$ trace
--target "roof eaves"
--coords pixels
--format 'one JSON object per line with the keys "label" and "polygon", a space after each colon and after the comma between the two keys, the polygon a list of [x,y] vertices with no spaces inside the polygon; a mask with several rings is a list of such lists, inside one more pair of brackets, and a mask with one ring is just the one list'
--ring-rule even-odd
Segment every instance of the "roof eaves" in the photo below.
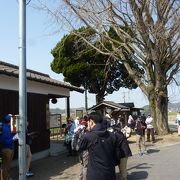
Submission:
{"label": "roof eaves", "polygon": [[[95,109],[100,106],[102,105],[106,105],[113,108],[118,109],[125,110],[125,109],[129,110],[129,108],[124,106],[120,106],[118,103],[116,106],[116,103],[112,104],[111,105],[110,101],[104,101],[100,103],[94,106],[93,106],[87,110]],[[112,101],[112,103],[113,103],[113,102]]]}
{"label": "roof eaves", "polygon": [[[30,80],[34,81],[48,84],[56,86],[64,87],[65,88],[69,88],[71,91],[74,90],[81,93],[84,93],[84,89],[71,85],[67,83],[61,82],[51,78],[50,77],[48,74],[46,74],[31,70],[27,69],[27,73],[26,73],[28,81],[29,80]],[[19,74],[19,67],[15,65],[0,61],[0,73],[3,74],[10,76],[13,76],[18,78]]]}

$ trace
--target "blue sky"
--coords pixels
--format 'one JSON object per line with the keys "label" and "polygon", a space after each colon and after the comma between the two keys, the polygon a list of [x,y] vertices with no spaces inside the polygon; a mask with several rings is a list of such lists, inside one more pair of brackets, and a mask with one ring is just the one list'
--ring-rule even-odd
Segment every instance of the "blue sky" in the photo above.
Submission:
{"label": "blue sky", "polygon": [[[53,59],[50,52],[56,44],[61,38],[65,33],[64,31],[58,34],[52,34],[53,30],[50,20],[45,13],[36,10],[31,8],[30,3],[27,7],[27,47],[27,68],[30,69],[48,74],[53,78],[59,80],[63,81],[63,77],[51,71],[50,64]],[[17,65],[19,64],[19,55],[18,48],[19,40],[18,42],[19,30],[19,15],[18,8],[19,8],[17,0],[5,0],[1,1],[0,10],[0,60]],[[141,107],[148,104],[146,98],[139,89],[131,91],[126,89],[122,89],[119,91],[112,94],[114,95],[109,95],[105,100],[111,100],[115,102],[124,102],[124,96],[126,102],[134,102],[137,107]],[[84,95],[80,93],[71,92],[71,107],[80,107],[84,106]],[[88,105],[89,107],[95,104],[95,96],[88,94]],[[55,107],[64,108],[65,106],[64,99],[60,99],[56,105],[51,105],[51,107]]]}
{"label": "blue sky", "polygon": [[[58,34],[53,34],[53,27],[49,19],[45,13],[36,10],[32,8],[29,3],[27,7],[27,18],[26,22],[27,28],[26,38],[27,42],[26,41],[27,57],[26,59],[27,63],[27,68],[30,69],[48,74],[52,78],[63,81],[63,76],[55,73],[50,69],[50,64],[53,58],[50,52],[56,44],[61,38],[65,33],[65,32]],[[18,49],[19,39],[18,41],[19,33],[19,6],[17,0],[5,0],[1,1],[0,10],[0,52],[0,60],[17,65],[19,64],[19,54]],[[71,92],[71,107],[79,107],[84,106],[84,94],[79,93],[75,92]],[[59,99],[57,104],[51,107],[56,107],[65,108],[65,99]],[[89,106],[91,106],[95,103],[95,99],[94,95],[89,95]]]}

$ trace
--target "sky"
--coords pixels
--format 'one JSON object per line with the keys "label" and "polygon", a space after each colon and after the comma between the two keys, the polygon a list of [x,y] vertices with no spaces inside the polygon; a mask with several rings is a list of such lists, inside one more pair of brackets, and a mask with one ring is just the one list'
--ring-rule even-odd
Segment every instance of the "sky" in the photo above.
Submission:
{"label": "sky", "polygon": [[[53,58],[50,52],[56,45],[61,39],[66,32],[63,31],[56,34],[53,33],[54,28],[48,16],[44,12],[40,12],[32,8],[30,2],[27,7],[26,22],[26,26],[27,30],[26,35],[26,58],[27,68],[33,70],[48,74],[53,78],[57,80],[63,81],[63,76],[55,73],[50,69],[50,64]],[[18,0],[1,0],[0,9],[0,60],[12,64],[19,65],[19,54],[18,49],[19,39],[18,41],[19,33],[19,9]],[[128,102],[134,102],[136,107],[142,107],[148,104],[147,98],[143,94],[140,89],[130,90],[123,88],[122,89],[106,97],[105,100],[112,101],[119,103]],[[71,108],[85,107],[85,98],[84,94],[78,93],[73,91],[70,95],[70,104]],[[170,87],[172,92],[170,95],[172,101],[174,102],[180,99],[179,94],[179,88]],[[50,104],[50,108],[65,108],[65,98],[61,99],[58,99],[58,103],[54,105]],[[96,104],[95,95],[91,94],[88,94],[88,108]]]}

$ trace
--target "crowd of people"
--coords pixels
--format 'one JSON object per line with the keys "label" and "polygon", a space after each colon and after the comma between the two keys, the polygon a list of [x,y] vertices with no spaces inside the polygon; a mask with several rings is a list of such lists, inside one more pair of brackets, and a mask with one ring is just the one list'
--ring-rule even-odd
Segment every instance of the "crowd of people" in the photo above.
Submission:
{"label": "crowd of people", "polygon": [[[128,142],[127,138],[131,136],[132,131],[134,131],[136,135],[136,141],[139,154],[141,156],[148,153],[146,147],[146,141],[154,143],[155,142],[155,138],[153,122],[153,118],[149,115],[147,117],[144,115],[140,116],[135,119],[130,115],[126,123],[123,127],[117,124],[113,118],[112,119],[108,113],[104,116],[103,116],[97,112],[93,112],[86,116],[81,118],[77,117],[74,121],[72,118],[68,119],[66,131],[67,130],[65,141],[69,152],[68,156],[79,155],[82,166],[82,170],[80,176],[80,180],[88,180],[93,179],[104,180],[115,179],[115,166],[119,166],[120,176],[121,180],[127,179],[127,163],[128,157],[132,155]],[[118,158],[118,164],[117,161],[117,157],[114,157],[114,153],[117,156],[118,152],[120,154]],[[146,132],[147,134],[147,138],[145,138]],[[99,171],[96,170],[99,169]]]}
{"label": "crowd of people", "polygon": [[[103,116],[103,115],[97,112],[93,112],[88,115],[86,115],[81,118],[78,117],[74,120],[70,117],[67,122],[66,129],[65,143],[68,149],[68,156],[77,156],[78,154],[82,167],[80,175],[80,180],[111,180],[116,179],[115,168],[117,165],[119,168],[120,176],[120,180],[127,180],[127,165],[128,157],[132,156],[131,150],[128,143],[128,139],[133,131],[135,132],[136,136],[136,141],[139,154],[141,156],[148,153],[146,147],[146,141],[154,143],[155,141],[155,132],[153,124],[153,119],[150,114],[147,117],[144,115],[134,118],[130,114],[127,123],[123,127],[116,123],[116,121],[108,115]],[[17,134],[13,134],[11,131],[10,122],[11,124],[12,114],[6,115],[2,124],[0,124],[0,145],[1,153],[3,160],[2,168],[3,170],[2,176],[3,176],[2,180],[8,180],[10,176],[10,168],[14,153],[14,142],[18,140]],[[26,152],[27,160],[26,173],[27,177],[34,175],[30,170],[30,165],[32,156],[30,146],[32,143],[31,134],[28,130],[28,123],[27,121],[26,136]],[[178,113],[176,120],[179,129],[180,125],[180,113]],[[178,133],[180,136],[180,131],[178,128]]]}
{"label": "crowd of people", "polygon": [[[150,114],[146,117],[143,113],[143,115],[138,117],[134,120],[131,114],[128,120],[128,125],[131,129],[135,131],[136,135],[136,142],[138,149],[138,154],[141,156],[148,153],[146,147],[146,142],[150,142],[155,143],[155,131],[153,123],[154,123],[153,120],[152,116]],[[147,136],[147,137],[144,136],[148,135]]]}
{"label": "crowd of people", "polygon": [[84,118],[79,119],[79,123],[75,123],[72,118],[68,120],[67,128],[67,132],[65,140],[69,152],[68,156],[72,155],[79,155],[82,166],[80,177],[81,180],[87,180],[94,179],[103,180],[116,179],[115,166],[118,166],[120,171],[120,179],[125,180],[127,177],[127,163],[128,157],[132,155],[127,139],[118,127],[113,123],[109,117],[104,117],[100,114],[96,112],[92,112],[87,116],[82,117]]}

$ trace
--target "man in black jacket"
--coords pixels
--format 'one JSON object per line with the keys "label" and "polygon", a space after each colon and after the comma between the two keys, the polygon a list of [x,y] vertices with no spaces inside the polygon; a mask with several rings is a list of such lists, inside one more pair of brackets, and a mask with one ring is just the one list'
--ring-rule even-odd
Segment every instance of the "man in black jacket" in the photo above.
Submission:
{"label": "man in black jacket", "polygon": [[120,127],[116,125],[110,127],[109,126],[108,131],[113,132],[114,132],[115,136],[116,136],[116,140],[117,146],[119,150],[120,156],[120,160],[118,164],[119,169],[120,173],[120,180],[127,180],[127,165],[128,157],[132,156],[132,154],[131,150],[129,146],[129,144],[126,137],[125,136],[121,131]]}
{"label": "man in black jacket", "polygon": [[116,179],[115,168],[115,159],[114,154],[115,156],[116,142],[116,138],[114,133],[112,133],[108,132],[106,128],[103,124],[103,117],[99,114],[96,112],[92,112],[89,116],[88,126],[89,130],[83,137],[80,143],[79,150],[80,152],[86,150],[88,150],[89,156],[87,170],[87,180],[114,180]]}
{"label": "man in black jacket", "polygon": [[122,132],[116,132],[116,136],[117,140],[120,150],[121,158],[118,166],[120,171],[120,180],[127,180],[127,165],[128,157],[132,156],[132,153],[129,146],[127,139]]}

